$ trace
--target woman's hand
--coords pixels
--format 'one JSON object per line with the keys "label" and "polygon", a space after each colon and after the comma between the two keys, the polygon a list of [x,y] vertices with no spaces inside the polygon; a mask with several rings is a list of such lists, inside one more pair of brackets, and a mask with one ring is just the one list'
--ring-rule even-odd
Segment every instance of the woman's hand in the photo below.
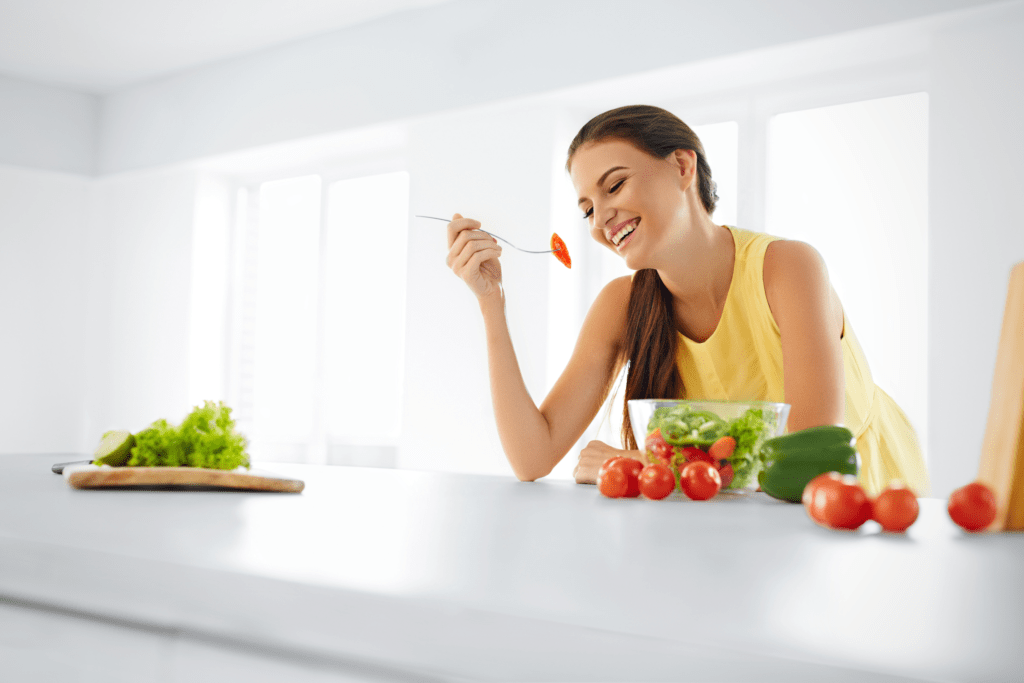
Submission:
{"label": "woman's hand", "polygon": [[463,217],[456,213],[447,228],[449,251],[445,264],[467,284],[479,300],[501,293],[501,268],[499,260],[502,250],[495,239],[480,230],[481,222]]}
{"label": "woman's hand", "polygon": [[576,483],[581,484],[595,484],[598,472],[602,464],[611,457],[629,457],[638,460],[642,460],[640,451],[629,451],[614,448],[603,442],[594,440],[589,442],[581,451],[578,462],[573,472]]}

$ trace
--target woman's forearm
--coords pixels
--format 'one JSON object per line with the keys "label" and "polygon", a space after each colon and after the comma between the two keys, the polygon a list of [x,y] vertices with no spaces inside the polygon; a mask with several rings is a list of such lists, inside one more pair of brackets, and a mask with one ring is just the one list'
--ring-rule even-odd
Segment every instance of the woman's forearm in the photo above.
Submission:
{"label": "woman's forearm", "polygon": [[516,476],[523,481],[531,481],[549,474],[561,454],[552,453],[552,441],[549,425],[527,390],[512,343],[505,314],[503,292],[492,296],[481,298],[479,302],[485,325],[491,395],[498,431],[502,446]]}

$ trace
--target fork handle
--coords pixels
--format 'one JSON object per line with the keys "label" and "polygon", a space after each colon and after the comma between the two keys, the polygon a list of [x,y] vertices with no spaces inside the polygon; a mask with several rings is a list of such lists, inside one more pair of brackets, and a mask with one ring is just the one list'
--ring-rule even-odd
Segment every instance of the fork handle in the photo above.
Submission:
{"label": "fork handle", "polygon": [[[493,237],[524,253],[541,254],[554,253],[555,250],[533,251],[520,248],[503,238],[480,228],[480,231]],[[416,217],[425,218],[446,222],[451,222],[450,220],[442,218],[422,215],[416,215]]]}

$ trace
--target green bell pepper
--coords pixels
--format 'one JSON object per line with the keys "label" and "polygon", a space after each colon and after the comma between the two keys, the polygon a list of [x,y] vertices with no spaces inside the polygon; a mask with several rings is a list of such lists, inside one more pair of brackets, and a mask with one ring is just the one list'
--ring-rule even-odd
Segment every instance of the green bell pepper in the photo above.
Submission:
{"label": "green bell pepper", "polygon": [[766,441],[761,450],[763,466],[757,478],[762,491],[773,497],[792,502],[800,502],[805,487],[812,479],[827,472],[835,471],[844,474],[857,474],[859,470],[859,455],[853,445],[853,434],[846,428],[828,425],[802,430]]}

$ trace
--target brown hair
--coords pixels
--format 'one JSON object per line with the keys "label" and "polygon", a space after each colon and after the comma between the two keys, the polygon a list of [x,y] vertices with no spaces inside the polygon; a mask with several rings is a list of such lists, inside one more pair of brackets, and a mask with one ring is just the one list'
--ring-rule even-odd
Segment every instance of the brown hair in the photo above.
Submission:
{"label": "brown hair", "polygon": [[[675,398],[681,396],[684,388],[676,363],[678,341],[671,296],[655,269],[643,269],[634,273],[628,305],[626,338],[621,348],[621,361],[626,364],[627,374],[623,413],[622,439],[626,449],[637,449],[628,412],[628,400],[654,398]],[[709,214],[713,213],[718,197],[702,144],[692,129],[672,113],[657,107],[646,105],[632,105],[611,110],[594,117],[582,127],[569,146],[566,165],[568,171],[574,155],[584,144],[619,138],[662,160],[680,148],[696,153],[698,192],[703,206]]]}

